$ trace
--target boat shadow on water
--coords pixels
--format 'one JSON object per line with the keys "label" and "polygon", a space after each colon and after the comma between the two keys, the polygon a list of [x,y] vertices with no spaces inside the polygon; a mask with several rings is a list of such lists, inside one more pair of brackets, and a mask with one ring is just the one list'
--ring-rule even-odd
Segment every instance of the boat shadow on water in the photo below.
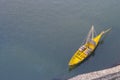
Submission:
{"label": "boat shadow on water", "polygon": [[86,62],[93,56],[94,57],[96,53],[97,52],[95,52],[98,47],[99,46],[103,44],[104,44],[104,40],[101,40],[95,49],[92,53],[92,54],[88,56],[85,60],[78,64],[73,66],[69,67],[68,71],[69,69],[69,73],[70,72],[81,65]]}

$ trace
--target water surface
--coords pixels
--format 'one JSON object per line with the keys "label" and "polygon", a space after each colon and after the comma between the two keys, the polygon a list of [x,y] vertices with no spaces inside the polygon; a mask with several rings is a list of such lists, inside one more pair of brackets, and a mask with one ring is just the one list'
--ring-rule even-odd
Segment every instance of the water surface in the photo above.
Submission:
{"label": "water surface", "polygon": [[[51,0],[0,0],[0,80],[52,80],[59,79],[63,80],[79,74],[97,70],[104,69],[119,63],[120,59],[119,47],[120,47],[119,33],[120,27],[120,4],[119,6],[120,1],[116,0],[111,0],[107,1],[103,0]],[[102,30],[107,28],[112,27],[112,31],[103,39],[103,44],[100,44],[95,52],[95,55],[90,57],[89,59],[75,69],[70,72],[68,70],[68,63],[70,59],[74,53],[79,47],[82,42],[86,36],[92,24],[94,25],[97,33],[98,33]]]}

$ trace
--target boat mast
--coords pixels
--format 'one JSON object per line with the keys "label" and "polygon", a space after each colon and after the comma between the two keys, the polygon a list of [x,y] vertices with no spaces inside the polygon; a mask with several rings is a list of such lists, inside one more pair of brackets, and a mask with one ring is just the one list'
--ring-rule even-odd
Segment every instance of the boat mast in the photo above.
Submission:
{"label": "boat mast", "polygon": [[92,26],[91,28],[86,39],[86,43],[89,42],[90,38],[91,40],[92,30]]}
{"label": "boat mast", "polygon": [[92,40],[94,37],[94,26],[92,24]]}
{"label": "boat mast", "polygon": [[86,39],[86,43],[87,43],[94,38],[95,34],[94,36],[95,32],[93,24],[90,30]]}

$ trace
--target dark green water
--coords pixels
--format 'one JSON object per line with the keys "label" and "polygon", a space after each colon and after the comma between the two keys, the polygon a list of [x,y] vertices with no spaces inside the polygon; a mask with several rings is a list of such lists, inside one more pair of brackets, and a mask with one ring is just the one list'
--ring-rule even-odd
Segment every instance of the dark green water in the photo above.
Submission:
{"label": "dark green water", "polygon": [[[119,36],[120,30],[120,0],[0,0],[0,80],[62,80],[67,79],[78,74],[80,74],[92,71],[104,69],[120,63],[120,50],[119,52],[120,44],[120,40]],[[70,72],[68,70],[68,63],[70,59],[74,53],[79,47],[82,42],[86,36],[92,24],[94,25],[97,32],[99,33],[100,31],[109,27],[112,27],[112,31],[104,38],[103,43],[99,45],[94,55],[93,55],[87,60],[82,64]]]}

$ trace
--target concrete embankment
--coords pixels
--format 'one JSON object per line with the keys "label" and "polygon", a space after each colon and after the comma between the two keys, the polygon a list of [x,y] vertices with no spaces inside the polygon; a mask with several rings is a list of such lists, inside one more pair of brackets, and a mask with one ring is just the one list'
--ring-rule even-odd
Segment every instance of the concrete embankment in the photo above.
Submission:
{"label": "concrete embankment", "polygon": [[69,80],[120,80],[120,65],[110,68],[98,71],[96,71],[92,72],[79,75],[76,76],[72,78],[68,79]]}

